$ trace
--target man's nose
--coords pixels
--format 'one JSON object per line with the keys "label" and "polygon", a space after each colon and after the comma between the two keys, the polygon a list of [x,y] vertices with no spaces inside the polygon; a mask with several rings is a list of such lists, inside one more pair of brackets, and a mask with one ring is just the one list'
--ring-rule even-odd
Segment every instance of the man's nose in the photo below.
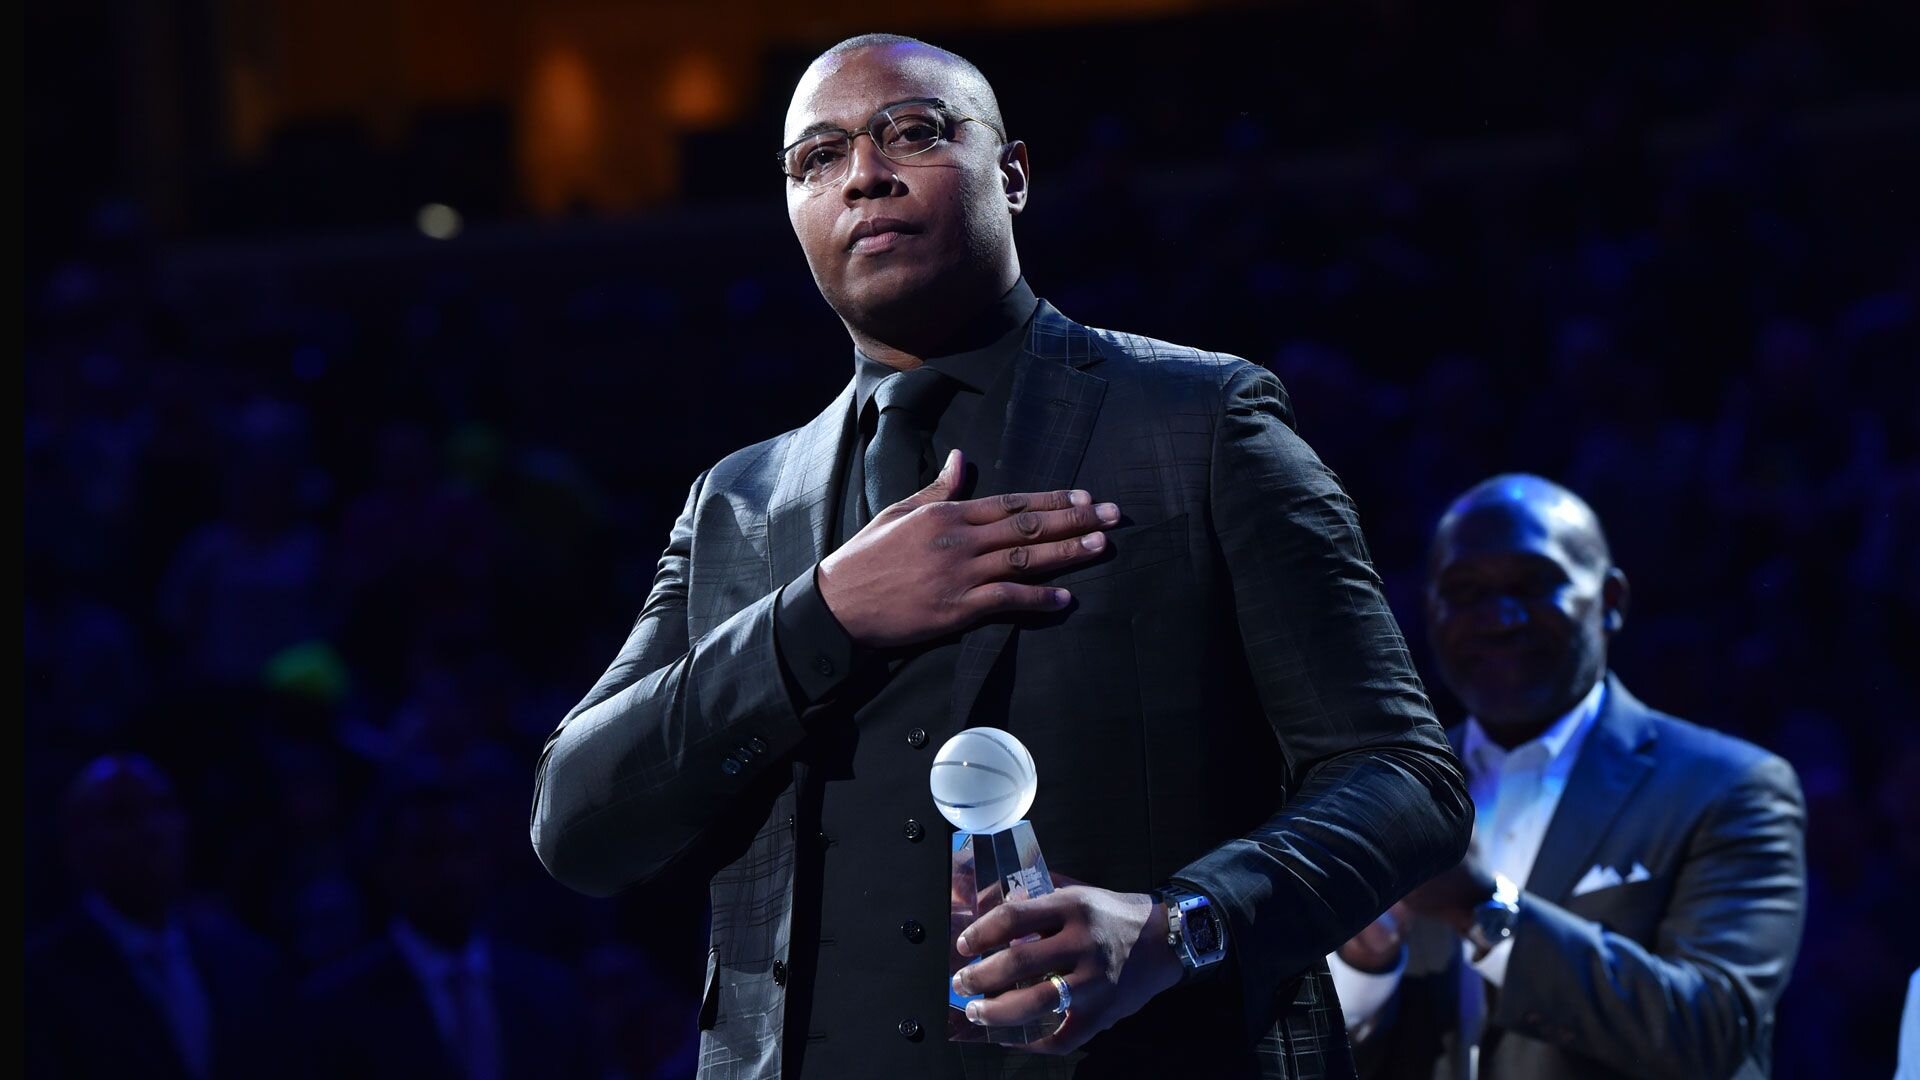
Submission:
{"label": "man's nose", "polygon": [[858,132],[850,141],[848,149],[848,169],[843,181],[843,196],[849,200],[860,198],[880,198],[893,194],[899,183],[893,163],[881,153],[869,132]]}

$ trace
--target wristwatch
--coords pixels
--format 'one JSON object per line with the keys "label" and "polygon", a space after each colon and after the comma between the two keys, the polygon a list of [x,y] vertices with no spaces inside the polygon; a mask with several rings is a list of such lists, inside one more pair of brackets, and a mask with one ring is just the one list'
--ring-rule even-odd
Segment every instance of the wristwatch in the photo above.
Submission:
{"label": "wristwatch", "polygon": [[1153,897],[1167,909],[1168,945],[1179,959],[1183,969],[1182,983],[1216,972],[1226,955],[1227,935],[1225,921],[1217,908],[1207,896],[1178,885],[1173,885],[1154,891]]}
{"label": "wristwatch", "polygon": [[1468,940],[1474,947],[1473,961],[1478,962],[1494,948],[1511,937],[1519,912],[1520,891],[1513,881],[1502,874],[1496,873],[1494,877],[1495,887],[1492,898],[1476,907],[1466,934]]}

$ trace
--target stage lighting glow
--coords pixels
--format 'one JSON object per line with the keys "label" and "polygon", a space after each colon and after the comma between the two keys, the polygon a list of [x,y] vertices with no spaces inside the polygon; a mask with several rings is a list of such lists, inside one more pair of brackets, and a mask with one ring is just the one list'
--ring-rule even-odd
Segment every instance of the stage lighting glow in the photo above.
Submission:
{"label": "stage lighting glow", "polygon": [[430,238],[438,240],[452,239],[460,233],[463,227],[463,219],[457,210],[445,204],[431,203],[424,206],[417,212],[416,223],[419,231]]}

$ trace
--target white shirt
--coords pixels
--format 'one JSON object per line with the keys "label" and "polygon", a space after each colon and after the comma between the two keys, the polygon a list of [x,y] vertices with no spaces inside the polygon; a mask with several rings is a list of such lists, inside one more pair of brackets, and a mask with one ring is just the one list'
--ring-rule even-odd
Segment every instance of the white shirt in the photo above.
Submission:
{"label": "white shirt", "polygon": [[1916,970],[1911,976],[1903,1012],[1898,1039],[1898,1053],[1895,1080],[1920,1080],[1920,970]]}
{"label": "white shirt", "polygon": [[465,1075],[476,1080],[499,1076],[500,1067],[499,1023],[491,998],[491,955],[484,938],[476,933],[462,950],[450,951],[422,937],[405,919],[394,919],[390,932],[402,957],[419,980],[443,1039]]}
{"label": "white shirt", "polygon": [[189,1075],[206,1078],[211,1070],[211,1007],[204,987],[192,962],[190,946],[177,918],[170,917],[162,930],[149,929],[127,918],[97,893],[88,892],[81,901],[88,914],[103,927],[126,958],[137,983],[159,1009]]}
{"label": "white shirt", "polygon": [[[1605,679],[1596,682],[1584,698],[1538,737],[1509,751],[1492,741],[1475,718],[1468,718],[1460,756],[1477,813],[1470,852],[1485,870],[1503,875],[1524,888],[1581,748],[1604,703]],[[1364,973],[1341,960],[1336,952],[1327,957],[1349,1030],[1360,1031],[1396,993],[1405,965],[1404,947],[1399,965],[1383,974]],[[1509,937],[1473,965],[1488,983],[1502,986],[1513,942]],[[1463,941],[1461,946],[1470,959],[1471,946]]]}

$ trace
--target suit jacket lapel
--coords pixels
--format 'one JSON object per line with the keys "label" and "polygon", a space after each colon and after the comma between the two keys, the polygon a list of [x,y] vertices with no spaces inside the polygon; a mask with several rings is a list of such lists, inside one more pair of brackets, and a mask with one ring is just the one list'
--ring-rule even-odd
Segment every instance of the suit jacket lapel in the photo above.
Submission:
{"label": "suit jacket lapel", "polygon": [[[991,486],[994,491],[1044,491],[1068,487],[1076,474],[1104,397],[1106,381],[1083,370],[1101,358],[1092,334],[1042,300],[1034,316],[1025,349],[1015,358],[1012,387]],[[964,634],[953,683],[950,722],[954,729],[967,727],[981,689],[1012,633],[1012,622],[996,619]]]}
{"label": "suit jacket lapel", "polygon": [[789,439],[769,500],[769,558],[772,588],[786,584],[826,554],[829,520],[835,506],[835,486],[841,478],[839,464],[849,450],[853,432],[854,381],[850,381],[830,405]]}
{"label": "suit jacket lapel", "polygon": [[1546,833],[1528,881],[1524,885],[1527,890],[1557,903],[1565,900],[1627,800],[1652,768],[1653,761],[1643,750],[1654,738],[1654,729],[1645,707],[1626,690],[1615,677],[1609,674],[1605,702],[1579,754]]}

